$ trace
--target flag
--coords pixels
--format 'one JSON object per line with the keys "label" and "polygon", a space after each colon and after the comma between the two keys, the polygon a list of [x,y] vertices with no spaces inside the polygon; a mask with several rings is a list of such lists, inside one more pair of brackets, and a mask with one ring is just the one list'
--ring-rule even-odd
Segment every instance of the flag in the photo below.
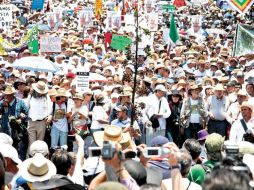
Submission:
{"label": "flag", "polygon": [[233,56],[239,56],[249,54],[253,54],[254,52],[254,27],[249,25],[245,25],[239,24],[241,25],[238,25],[236,30],[234,42]]}
{"label": "flag", "polygon": [[38,35],[38,25],[36,25],[29,31],[28,38],[28,47],[29,51],[33,54],[38,54],[39,50]]}
{"label": "flag", "polygon": [[245,14],[247,12],[254,2],[254,0],[227,0],[228,3],[236,10],[241,14]]}
{"label": "flag", "polygon": [[179,38],[178,32],[177,29],[174,18],[174,14],[172,14],[170,25],[170,30],[169,35],[171,39],[175,44]]}

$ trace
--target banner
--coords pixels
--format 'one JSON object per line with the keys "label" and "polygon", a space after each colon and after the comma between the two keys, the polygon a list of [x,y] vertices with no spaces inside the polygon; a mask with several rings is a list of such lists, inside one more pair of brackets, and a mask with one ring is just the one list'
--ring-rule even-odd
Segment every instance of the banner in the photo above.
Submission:
{"label": "banner", "polygon": [[95,0],[95,14],[96,16],[101,15],[102,15],[102,2],[103,4],[102,0]]}
{"label": "banner", "polygon": [[28,48],[32,54],[38,54],[39,52],[38,34],[38,25],[37,25],[30,30],[32,31],[29,31],[28,42]]}
{"label": "banner", "polygon": [[44,0],[33,0],[32,2],[31,9],[34,10],[43,10],[44,4]]}
{"label": "banner", "polygon": [[254,52],[254,27],[249,25],[238,25],[236,30],[235,43],[234,42],[233,56],[239,56],[249,54],[253,54]]}
{"label": "banner", "polygon": [[76,78],[77,82],[76,85],[77,83],[76,88],[77,92],[85,92],[89,87],[89,72],[76,72]]}
{"label": "banner", "polygon": [[6,29],[10,27],[11,25],[13,20],[12,15],[12,9],[11,5],[0,5],[0,29]]}
{"label": "banner", "polygon": [[44,36],[40,36],[40,51],[43,52],[61,52],[61,39],[60,37],[56,37],[45,35]]}
{"label": "banner", "polygon": [[84,11],[80,11],[79,16],[79,23],[80,27],[88,27],[93,25],[93,18],[92,20],[93,16],[93,11],[91,10],[82,10]]}
{"label": "banner", "polygon": [[147,15],[148,17],[148,27],[150,31],[157,31],[158,29],[158,24],[159,18],[157,13],[153,12]]}
{"label": "banner", "polygon": [[249,9],[254,2],[254,0],[227,0],[228,3],[236,10],[241,14],[245,14]]}
{"label": "banner", "polygon": [[114,49],[121,50],[125,50],[126,46],[129,46],[132,42],[133,41],[129,38],[124,36],[114,35],[113,34],[112,40],[110,46]]}

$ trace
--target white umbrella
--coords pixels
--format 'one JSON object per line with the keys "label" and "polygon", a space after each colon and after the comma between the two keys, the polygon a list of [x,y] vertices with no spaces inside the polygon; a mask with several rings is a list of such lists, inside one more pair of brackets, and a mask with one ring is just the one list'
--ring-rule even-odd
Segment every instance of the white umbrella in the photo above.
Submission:
{"label": "white umbrella", "polygon": [[215,28],[213,29],[206,29],[207,33],[212,34],[220,34],[224,35],[228,33],[224,30]]}
{"label": "white umbrella", "polygon": [[49,60],[42,57],[30,56],[32,57],[26,57],[19,59],[16,60],[12,65],[13,68],[29,70],[33,71],[48,72],[52,72],[54,73],[60,70],[60,68],[54,63]]}
{"label": "white umbrella", "polygon": [[107,78],[97,73],[89,73],[89,82],[107,82]]}

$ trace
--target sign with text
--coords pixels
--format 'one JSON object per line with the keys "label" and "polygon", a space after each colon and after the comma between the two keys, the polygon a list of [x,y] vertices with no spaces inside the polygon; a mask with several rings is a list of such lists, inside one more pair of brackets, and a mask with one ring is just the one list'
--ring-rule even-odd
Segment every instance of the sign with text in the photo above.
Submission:
{"label": "sign with text", "polygon": [[43,52],[61,52],[61,39],[60,37],[46,36],[41,36],[40,39],[40,51]]}
{"label": "sign with text", "polygon": [[11,25],[13,20],[12,15],[12,9],[10,5],[0,5],[0,28],[3,29],[9,28]]}
{"label": "sign with text", "polygon": [[78,93],[86,91],[89,87],[89,72],[76,72],[76,78],[77,82],[76,89]]}
{"label": "sign with text", "polygon": [[110,46],[114,49],[121,50],[125,50],[126,46],[130,45],[132,42],[133,41],[129,38],[125,36],[113,35],[112,39],[111,44]]}
{"label": "sign with text", "polygon": [[44,4],[44,0],[33,0],[32,3],[32,7],[31,5],[32,10],[43,10]]}

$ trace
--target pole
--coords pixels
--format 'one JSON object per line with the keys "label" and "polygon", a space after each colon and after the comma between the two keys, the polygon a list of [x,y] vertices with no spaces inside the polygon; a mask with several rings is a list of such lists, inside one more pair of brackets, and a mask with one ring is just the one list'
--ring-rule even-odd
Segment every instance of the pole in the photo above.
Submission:
{"label": "pole", "polygon": [[135,11],[136,21],[136,42],[135,55],[135,59],[134,70],[135,68],[134,77],[134,84],[132,94],[132,107],[131,122],[131,126],[133,126],[135,113],[135,96],[137,84],[136,85],[137,81],[137,78],[138,64],[138,36],[139,23],[138,22],[138,3],[137,1],[137,6]]}
{"label": "pole", "polygon": [[236,46],[238,35],[239,24],[237,24],[235,35],[234,40],[233,53],[232,57],[233,56],[235,56],[236,52]]}

